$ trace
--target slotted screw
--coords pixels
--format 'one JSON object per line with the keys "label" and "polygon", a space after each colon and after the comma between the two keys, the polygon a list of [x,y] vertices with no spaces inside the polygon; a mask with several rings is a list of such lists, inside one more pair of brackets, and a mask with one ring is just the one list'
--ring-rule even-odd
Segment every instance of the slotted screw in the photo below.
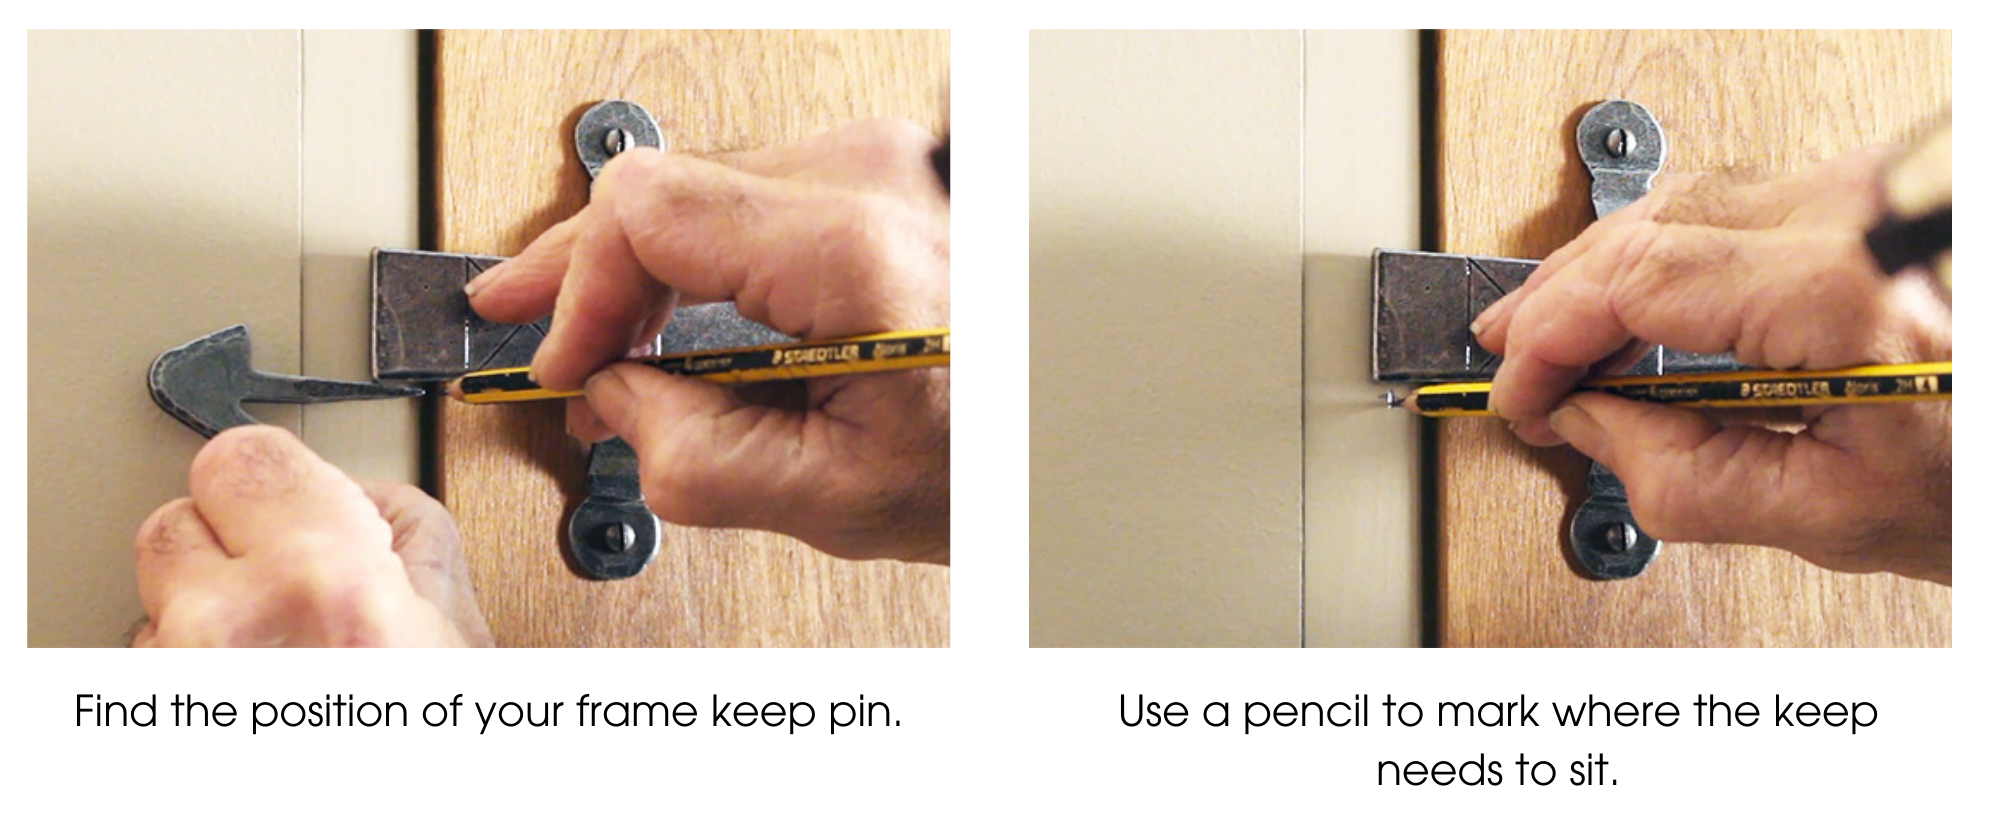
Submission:
{"label": "slotted screw", "polygon": [[619,522],[604,526],[601,535],[603,543],[607,551],[616,554],[623,554],[632,548],[636,541],[636,531],[629,523]]}
{"label": "slotted screw", "polygon": [[1631,132],[1624,128],[1615,128],[1607,133],[1605,144],[1607,150],[1613,157],[1624,158],[1631,152],[1632,140]]}
{"label": "slotted screw", "polygon": [[1614,553],[1626,553],[1638,542],[1638,531],[1634,525],[1630,523],[1621,522],[1607,526],[1604,539],[1608,550]]}
{"label": "slotted screw", "polygon": [[605,149],[612,155],[616,155],[632,147],[635,143],[635,136],[629,131],[622,128],[614,128],[606,132],[604,140]]}

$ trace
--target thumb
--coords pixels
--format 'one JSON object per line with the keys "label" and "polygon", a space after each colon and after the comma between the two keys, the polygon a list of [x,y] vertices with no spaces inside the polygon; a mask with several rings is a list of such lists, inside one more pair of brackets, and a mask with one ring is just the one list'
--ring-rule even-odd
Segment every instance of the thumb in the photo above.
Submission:
{"label": "thumb", "polygon": [[728,389],[708,382],[686,379],[641,364],[620,362],[591,377],[584,390],[587,401],[606,426],[633,446],[639,458],[643,492],[651,511],[668,522],[705,527],[770,527],[815,471],[804,432],[805,414],[747,404]]}
{"label": "thumb", "polygon": [[1787,521],[1800,511],[1786,496],[1784,473],[1797,444],[1816,442],[1809,438],[1745,425],[1724,426],[1700,411],[1632,400],[1601,393],[1572,394],[1549,418],[1550,428],[1573,447],[1612,470],[1624,482],[1635,520],[1650,534],[1665,541],[1778,543],[1789,539]]}
{"label": "thumb", "polygon": [[477,600],[460,533],[447,508],[417,487],[399,483],[364,481],[360,484],[392,529],[392,548],[401,560],[413,591],[438,609],[454,625],[463,641],[474,646],[492,646],[494,640]]}

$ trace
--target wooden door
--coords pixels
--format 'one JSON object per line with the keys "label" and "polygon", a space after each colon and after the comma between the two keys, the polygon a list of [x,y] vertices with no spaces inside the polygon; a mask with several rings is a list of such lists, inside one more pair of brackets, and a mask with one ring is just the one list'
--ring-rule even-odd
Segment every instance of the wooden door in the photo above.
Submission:
{"label": "wooden door", "polygon": [[[1906,139],[1946,110],[1951,92],[1951,40],[1949,32],[1447,32],[1438,41],[1436,146],[1439,247],[1452,252],[1540,258],[1571,238],[1592,220],[1587,175],[1575,156],[1573,134],[1581,113],[1598,100],[1623,97],[1644,104],[1661,121],[1668,138],[1667,171],[1699,171],[1746,164],[1787,171],[1863,144]],[[1498,421],[1451,420],[1439,426],[1440,642],[1449,645],[1943,645],[1951,642],[1951,589],[1895,577],[1836,575],[1772,549],[1672,544],[1646,573],[1632,581],[1596,582],[1582,578],[1565,563],[1566,517],[1580,500],[1587,461],[1567,448],[1538,451],[1519,444]]]}
{"label": "wooden door", "polygon": [[[791,142],[862,118],[897,115],[942,131],[949,50],[943,32],[502,32],[445,32],[435,36],[436,247],[455,252],[511,254],[585,204],[588,185],[569,138],[579,112],[603,98],[626,98],[642,104],[659,120],[670,151],[700,154],[744,150]],[[472,407],[446,402],[438,409],[436,453],[439,492],[461,523],[481,602],[502,645],[945,645],[949,639],[949,570],[941,567],[839,561],[786,537],[756,532],[665,527],[659,557],[635,579],[588,581],[570,571],[562,555],[565,514],[581,500],[586,450],[564,433],[561,406]]]}

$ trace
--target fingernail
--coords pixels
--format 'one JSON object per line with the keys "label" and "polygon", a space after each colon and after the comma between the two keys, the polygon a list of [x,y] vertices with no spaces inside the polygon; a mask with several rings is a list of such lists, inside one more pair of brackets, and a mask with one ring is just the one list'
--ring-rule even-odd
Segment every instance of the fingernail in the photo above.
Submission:
{"label": "fingernail", "polygon": [[527,373],[530,382],[543,387],[551,387],[544,381],[547,379],[546,368],[548,361],[544,356],[547,352],[548,344],[545,338],[543,345],[539,347],[531,358]]}
{"label": "fingernail", "polygon": [[1498,303],[1489,306],[1476,317],[1469,326],[1469,332],[1476,337],[1489,327],[1497,313]]}
{"label": "fingernail", "polygon": [[1581,449],[1595,449],[1599,447],[1603,431],[1602,427],[1589,413],[1574,405],[1563,405],[1550,415],[1548,422],[1550,430],[1562,439]]}
{"label": "fingernail", "polygon": [[476,276],[464,286],[464,291],[468,297],[473,297],[494,283],[502,272],[504,265],[498,265],[490,268]]}
{"label": "fingernail", "polygon": [[615,433],[621,433],[626,424],[626,413],[630,406],[633,396],[631,389],[617,369],[613,367],[595,374],[586,382],[585,393],[591,407],[603,423]]}

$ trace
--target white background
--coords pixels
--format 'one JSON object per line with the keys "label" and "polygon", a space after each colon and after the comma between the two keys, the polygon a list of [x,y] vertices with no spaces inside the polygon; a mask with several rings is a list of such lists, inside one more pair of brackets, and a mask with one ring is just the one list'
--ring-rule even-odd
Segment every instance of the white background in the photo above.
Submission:
{"label": "white background", "polygon": [[[122,828],[403,831],[430,826],[576,832],[607,824],[958,831],[1028,826],[1063,831],[1091,829],[1442,828],[1641,831],[1750,829],[1916,831],[1979,828],[1967,816],[1990,810],[1991,571],[1976,537],[1959,567],[1953,650],[1923,651],[1031,651],[1026,648],[1027,535],[1026,260],[1026,41],[1019,22],[968,9],[953,37],[956,334],[953,649],[942,651],[613,651],[174,653],[11,649],[2,669],[6,831]],[[791,736],[765,729],[520,729],[479,735],[476,728],[302,729],[252,736],[247,729],[75,728],[76,693],[132,698],[179,693],[231,701],[316,699],[330,692],[417,704],[465,693],[467,700],[687,699],[705,708],[709,697],[827,701],[864,695],[890,703],[901,727]],[[1357,693],[1415,699],[1670,699],[1683,703],[1683,724],[1672,729],[1447,731],[1404,728],[1126,729],[1117,722],[1121,691],[1190,702],[1341,698]],[[1614,787],[1377,788],[1376,760],[1530,756],[1559,761],[1606,752]],[[1975,96],[1956,113],[1969,228],[1991,230],[1991,111]],[[1858,732],[1769,727],[1771,696],[1873,701],[1879,722]],[[7,406],[6,524],[25,541],[25,432],[19,394]],[[1768,718],[1756,729],[1694,728],[1684,708],[1702,692],[1759,703]],[[1983,529],[1994,435],[1974,431],[1959,448],[1973,534]],[[1968,377],[1958,401],[1990,415],[1992,327],[1967,329]],[[1955,267],[1973,317],[1993,309],[1990,252],[1976,236]],[[0,646],[23,646],[23,571],[5,571]],[[1960,32],[1955,78],[1992,79],[1990,39]],[[6,332],[17,381],[26,358],[22,304]],[[144,127],[115,125],[78,135],[130,142]],[[26,294],[17,256],[9,291]],[[24,224],[5,225],[18,254]]]}

